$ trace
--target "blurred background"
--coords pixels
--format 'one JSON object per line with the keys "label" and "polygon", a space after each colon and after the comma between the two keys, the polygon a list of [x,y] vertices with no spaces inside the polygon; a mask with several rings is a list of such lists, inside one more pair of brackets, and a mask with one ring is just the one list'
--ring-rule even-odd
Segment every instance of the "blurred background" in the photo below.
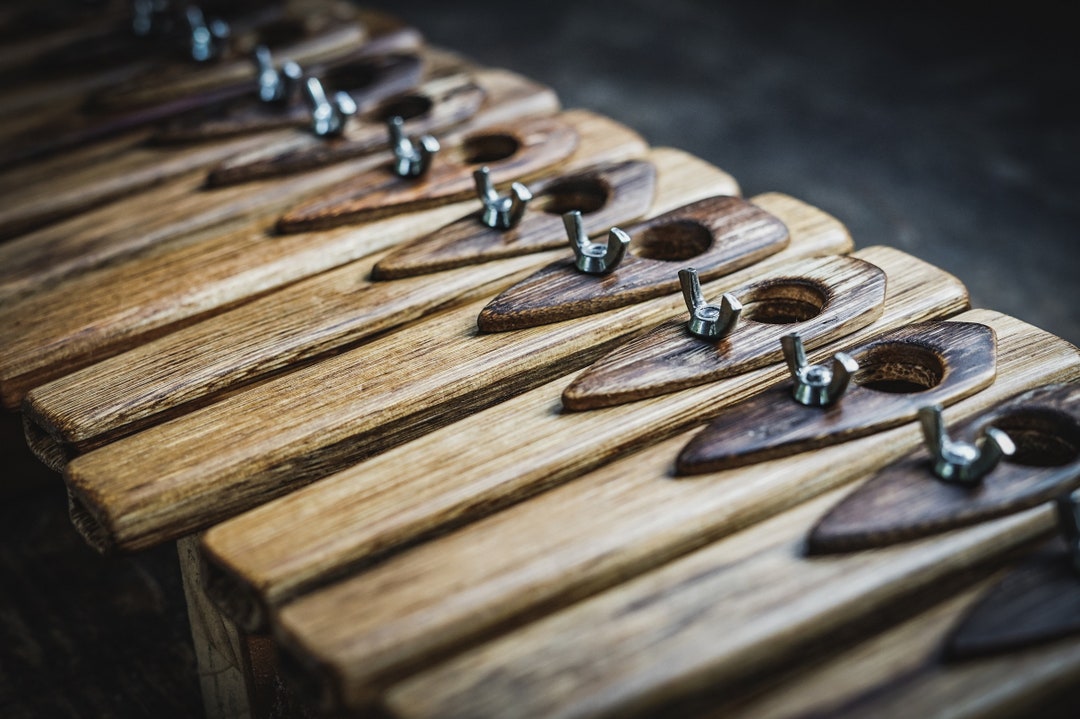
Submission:
{"label": "blurred background", "polygon": [[[512,69],[554,87],[567,107],[586,107],[608,115],[640,131],[651,144],[681,147],[733,173],[747,196],[777,189],[832,213],[847,225],[859,247],[882,243],[897,247],[953,272],[969,286],[974,306],[997,309],[1080,343],[1077,228],[1080,223],[1078,48],[1071,2],[981,5],[976,13],[927,2],[888,4],[842,1],[737,3],[684,0],[552,0],[542,3],[424,1],[366,3],[398,15],[420,29],[431,42],[457,50],[484,64]],[[55,481],[32,482],[46,471],[21,456],[4,461],[32,489],[2,502],[0,524],[0,716],[188,717],[202,712],[174,548],[165,547],[131,557],[99,558],[70,529],[62,489]]]}

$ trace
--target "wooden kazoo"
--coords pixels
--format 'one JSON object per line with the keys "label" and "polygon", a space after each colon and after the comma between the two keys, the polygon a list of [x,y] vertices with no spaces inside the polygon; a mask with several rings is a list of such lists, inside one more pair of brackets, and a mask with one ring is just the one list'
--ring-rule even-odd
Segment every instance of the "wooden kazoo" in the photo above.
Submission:
{"label": "wooden kazoo", "polygon": [[[94,96],[81,111],[65,114],[44,125],[39,125],[9,139],[9,150],[0,156],[0,166],[12,165],[101,139],[207,106],[229,101],[252,92],[254,71],[250,58],[229,61],[210,67],[198,68],[196,73],[186,66],[169,73],[153,73],[148,77],[110,90],[111,94]],[[362,25],[357,23],[340,23],[307,40],[287,46],[279,52],[301,63],[314,64],[350,49],[368,37]],[[365,47],[375,55],[396,50],[415,50],[421,41],[414,29],[387,27],[384,34],[366,41]]]}
{"label": "wooden kazoo", "polygon": [[[626,405],[585,413],[561,413],[556,410],[568,376],[389,451],[210,530],[205,539],[212,565],[218,568],[215,597],[226,611],[244,626],[255,627],[266,621],[269,610],[351,568],[364,566],[423,537],[437,535],[599,467],[621,455],[661,442],[710,418],[717,408],[732,404],[782,375],[779,367],[765,367],[745,377],[730,378],[699,388],[649,400],[643,405]],[[861,331],[866,337],[912,320],[947,316],[967,307],[966,291],[956,279],[905,254],[886,248],[867,248],[856,255],[881,267],[893,278],[884,314],[874,327]],[[828,223],[841,233],[843,228],[817,211],[799,217],[797,201],[772,194],[754,200],[792,227],[792,245],[782,253],[787,259],[804,250],[802,231],[806,220],[824,231]],[[617,311],[627,317],[675,310],[682,299],[664,299]],[[300,506],[339,528],[331,539],[314,524],[298,522]],[[753,266],[730,278],[734,285],[747,281],[761,270]],[[468,447],[464,462],[462,438],[483,436],[484,443]],[[603,332],[606,325],[594,319],[583,326],[586,331]],[[673,514],[673,522],[692,532],[694,523],[681,523]],[[665,467],[678,447],[674,446],[665,456]],[[924,284],[932,293],[911,292]],[[664,483],[672,492],[676,484]]]}
{"label": "wooden kazoo", "polygon": [[469,75],[460,73],[429,79],[413,92],[390,98],[372,108],[362,109],[358,116],[346,124],[342,137],[322,139],[308,135],[287,138],[225,159],[209,172],[206,183],[211,186],[222,186],[287,175],[323,167],[389,148],[386,120],[395,116],[405,119],[404,130],[408,135],[427,134],[443,134],[477,115],[490,101],[490,87],[501,82],[500,71],[480,71]]}
{"label": "wooden kazoo", "polygon": [[[283,588],[277,582],[309,572],[295,601],[271,602],[270,620],[313,684],[346,708],[360,708],[386,685],[487,639],[631,578],[670,564],[675,558],[786,511],[818,495],[834,491],[919,442],[912,426],[814,453],[727,471],[685,482],[673,479],[671,462],[687,435],[668,438],[667,423],[689,411],[705,415],[704,403],[726,404],[772,371],[768,368],[702,388],[646,401],[648,407],[619,406],[587,413],[553,415],[559,382],[534,391],[530,412],[516,399],[349,470],[352,491],[340,474],[208,531],[203,552],[222,586],[242,571],[249,582],[226,597],[240,606],[253,596],[264,602]],[[756,567],[768,580],[725,575],[724,549],[710,554],[718,569],[697,577],[708,589],[683,572],[662,596],[692,601],[693,611],[673,611],[669,622],[639,624],[631,616],[611,620],[636,630],[611,634],[627,640],[643,631],[643,640],[621,652],[609,641],[593,656],[589,638],[609,625],[604,620],[565,646],[587,664],[604,668],[568,682],[618,681],[619,671],[606,672],[604,649],[647,672],[660,665],[650,653],[642,663],[641,647],[663,642],[667,631],[693,645],[690,651],[704,667],[716,645],[700,636],[717,637],[725,653],[746,649],[779,662],[790,655],[790,644],[744,644],[726,636],[739,622],[713,624],[728,611],[756,608],[755,631],[782,632],[793,624],[774,622],[785,615],[802,630],[830,636],[830,625],[806,620],[776,596],[791,581],[790,602],[798,601],[800,582],[815,585],[811,602],[844,600],[831,617],[844,617],[848,601],[865,601],[866,593],[829,586],[844,570],[802,558],[802,533],[826,504],[819,502],[784,532],[784,570],[767,571],[771,560]],[[1080,359],[1057,352],[1066,343],[1029,325],[993,312],[973,311],[955,319],[992,325],[1002,338],[1003,383],[964,401],[974,406],[985,406],[1034,383],[1080,377]],[[582,464],[596,470],[469,526],[420,524],[421,513],[438,511],[448,518],[465,501],[491,512],[492,493],[468,494],[473,488],[515,485],[514,503],[528,496],[519,476],[550,485]],[[494,697],[476,686],[485,672],[464,658],[452,664],[466,689],[444,704],[470,716],[461,703]],[[751,529],[758,541],[731,539],[747,557],[761,555],[777,537],[775,528]],[[415,702],[429,690],[443,700],[450,666],[433,670],[440,680],[415,680]],[[559,681],[546,678],[525,685],[531,701],[542,701],[546,691],[561,692]],[[498,450],[464,452],[460,438],[476,431]],[[393,498],[384,493],[392,465],[402,469],[415,460],[417,471],[398,470]],[[543,642],[543,631],[526,626],[516,637],[528,636],[533,649]],[[317,527],[335,526],[336,537],[315,544]],[[438,444],[457,447],[458,459],[449,465]],[[914,560],[943,573],[951,570],[913,552]],[[900,325],[904,298],[884,315]],[[1001,552],[1001,543],[992,541],[980,549],[984,557]],[[626,686],[651,684],[635,669]],[[513,656],[514,674],[524,667],[524,653]],[[423,534],[394,534],[408,523]],[[500,659],[514,641],[498,642]],[[335,635],[326,623],[331,615],[339,620]],[[654,431],[667,441],[649,448]],[[1031,363],[1030,349],[1038,348],[1041,361]],[[523,713],[545,715],[536,703]],[[710,620],[694,622],[700,608]],[[310,529],[300,527],[300,506]],[[978,560],[959,551],[961,561]],[[564,694],[555,703],[571,705]]]}
{"label": "wooden kazoo", "polygon": [[573,259],[565,259],[552,264],[500,294],[480,314],[476,323],[482,332],[499,332],[548,324],[601,312],[668,294],[678,289],[678,279],[672,271],[673,264],[693,261],[705,279],[715,279],[781,251],[788,243],[788,229],[775,217],[738,197],[718,196],[702,200],[628,229],[630,244],[625,259],[612,270],[602,275],[587,274],[577,270]]}
{"label": "wooden kazoo", "polygon": [[[292,95],[275,102],[247,96],[216,106],[187,113],[162,124],[149,140],[156,144],[180,144],[205,141],[217,138],[288,128],[308,131],[312,122],[312,110],[298,89]],[[418,53],[371,56],[362,52],[358,58],[346,58],[303,70],[305,75],[320,79],[328,96],[341,91],[348,94],[362,111],[389,97],[411,90],[421,82],[423,62]]]}
{"label": "wooden kazoo", "polygon": [[808,347],[830,343],[876,320],[881,314],[885,297],[885,276],[881,269],[853,257],[824,258],[812,264],[800,263],[797,276],[783,267],[730,293],[742,303],[743,310],[737,324],[718,341],[692,335],[684,318],[670,320],[622,346],[587,369],[567,388],[563,396],[563,407],[570,410],[593,409],[665,394],[738,374],[781,360],[780,337],[795,330]]}
{"label": "wooden kazoo", "polygon": [[531,178],[546,172],[573,152],[579,141],[575,131],[557,118],[533,118],[506,125],[488,127],[463,137],[439,151],[427,173],[420,177],[401,177],[394,173],[392,161],[373,171],[352,179],[310,201],[288,211],[280,218],[277,227],[280,232],[288,233],[330,228],[471,198],[474,192],[473,172],[481,166],[489,167],[493,181],[498,182]]}
{"label": "wooden kazoo", "polygon": [[[238,224],[257,225],[260,232],[265,232],[264,218],[279,214],[282,203],[294,202],[359,173],[370,171],[383,162],[379,157],[365,156],[310,172],[280,179],[255,182],[235,187],[205,188],[202,170],[179,177],[140,194],[85,213],[0,244],[0,301],[9,304],[16,298],[34,294],[94,269],[122,262],[172,243],[188,243],[201,232],[234,230]],[[459,129],[465,133],[497,123],[510,122],[529,115],[550,115],[559,109],[554,92],[512,73],[483,71],[476,74],[488,96],[483,108]]]}
{"label": "wooden kazoo", "polygon": [[[390,333],[318,363],[229,396],[219,402],[82,455],[68,464],[65,475],[87,535],[99,548],[144,546],[188,533],[322,477],[460,417],[462,413],[486,407],[578,368],[671,308],[665,297],[618,312],[518,334],[510,344],[504,334],[477,335],[474,321],[483,299],[413,322],[407,331]],[[785,218],[793,237],[789,255],[833,253],[851,241],[819,212],[787,197],[768,196],[757,198],[767,210]],[[134,458],[153,463],[159,480],[152,487],[129,484],[135,474],[143,474]],[[146,513],[145,491],[160,493],[167,511]],[[273,438],[250,432],[251,426],[278,426]]]}
{"label": "wooden kazoo", "polygon": [[866,550],[932,535],[1021,511],[1049,501],[1080,486],[1080,385],[1062,385],[1031,390],[965,422],[955,434],[971,443],[989,427],[1005,432],[1015,445],[1015,454],[1006,457],[979,479],[944,481],[934,473],[935,458],[923,447],[878,472],[823,517],[808,537],[808,550],[815,554]]}
{"label": "wooden kazoo", "polygon": [[481,220],[483,209],[421,238],[401,245],[376,264],[371,275],[374,279],[389,280],[420,275],[517,256],[566,247],[566,236],[561,215],[572,210],[582,211],[586,233],[593,235],[605,232],[613,225],[633,221],[644,215],[652,202],[656,171],[651,163],[637,160],[595,167],[579,173],[546,178],[530,185],[528,189],[533,198],[519,224],[507,229],[486,226]]}
{"label": "wooden kazoo", "polygon": [[[271,277],[278,287],[312,273],[337,258],[362,257],[393,245],[396,240],[427,233],[430,226],[467,212],[471,206],[459,203],[413,215],[404,215],[356,227],[272,239],[272,248],[254,249],[226,268],[219,263],[185,264],[182,257],[173,257],[152,268],[145,264],[104,294],[124,296],[126,305],[141,296],[140,328],[121,317],[108,334],[100,314],[85,316],[94,326],[99,344],[121,341],[128,351],[37,388],[25,401],[31,443],[45,461],[59,471],[72,456],[211,402],[250,384],[356,344],[362,338],[387,330],[441,308],[489,295],[549,257],[531,258],[394,283],[372,282],[368,277],[378,256],[343,263],[338,267],[144,344],[154,312],[160,322],[180,320],[200,296],[222,303],[268,290]],[[647,155],[647,146],[637,134],[614,121],[581,111],[565,113],[583,141],[563,165],[568,171],[597,162],[614,162]],[[727,176],[672,150],[651,153],[665,175],[664,184],[675,189],[663,192],[652,212],[668,210],[693,179],[711,188],[732,186]],[[255,288],[249,285],[257,274],[264,278]],[[229,238],[217,238],[215,248],[229,243]]]}
{"label": "wooden kazoo", "polygon": [[692,475],[745,465],[802,452],[878,432],[914,419],[919,408],[928,403],[951,404],[991,384],[996,374],[996,342],[992,328],[976,324],[939,322],[908,325],[846,352],[860,365],[846,394],[828,406],[808,406],[794,400],[791,382],[783,382],[736,406],[726,409],[685,447],[675,462],[679,475]]}

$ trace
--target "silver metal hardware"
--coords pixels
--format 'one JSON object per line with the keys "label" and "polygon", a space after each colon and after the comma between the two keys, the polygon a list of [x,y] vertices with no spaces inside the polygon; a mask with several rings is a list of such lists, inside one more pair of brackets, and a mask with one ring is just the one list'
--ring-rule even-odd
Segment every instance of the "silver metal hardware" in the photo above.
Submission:
{"label": "silver metal hardware", "polygon": [[978,483],[984,476],[994,469],[1002,458],[1015,453],[1015,445],[1006,433],[993,427],[988,427],[979,446],[967,442],[951,440],[947,434],[942,415],[942,406],[934,404],[920,408],[918,415],[926,444],[933,458],[933,473],[944,481],[970,485]]}
{"label": "silver metal hardware", "polygon": [[387,122],[391,140],[391,145],[395,156],[394,171],[399,177],[412,178],[423,176],[429,169],[435,154],[440,150],[440,144],[432,135],[423,135],[419,138],[417,143],[405,136],[403,128],[404,120],[399,116],[392,116]]}
{"label": "silver metal hardware", "polygon": [[834,353],[829,366],[808,364],[803,343],[797,333],[791,333],[781,338],[783,353],[795,383],[793,394],[795,401],[808,406],[826,406],[835,402],[844,394],[852,377],[859,367],[857,362],[848,354],[841,352]]}
{"label": "silver metal hardware", "polygon": [[608,273],[615,269],[622,260],[631,241],[629,235],[618,227],[609,229],[607,243],[592,243],[585,232],[581,212],[576,210],[563,214],[563,220],[571,246],[575,255],[575,265],[579,271],[589,274],[600,275]]}
{"label": "silver metal hardware", "polygon": [[481,222],[488,227],[506,230],[514,227],[519,223],[525,211],[527,203],[534,197],[524,184],[514,182],[511,186],[511,193],[505,196],[498,195],[491,181],[489,167],[483,166],[474,172],[473,176],[475,181],[477,193],[483,205],[481,216]]}
{"label": "silver metal hardware", "polygon": [[212,19],[207,22],[201,9],[195,5],[188,5],[185,11],[185,15],[189,29],[189,47],[191,56],[195,61],[202,62],[210,60],[219,56],[227,39],[231,33],[228,23],[220,19]]}
{"label": "silver metal hardware", "polygon": [[696,268],[687,268],[679,271],[678,275],[685,302],[690,315],[688,330],[694,335],[707,339],[718,339],[727,335],[735,328],[742,310],[742,305],[736,297],[729,293],[723,293],[720,306],[707,304],[702,293],[700,281]]}
{"label": "silver metal hardware", "polygon": [[320,80],[314,77],[308,77],[304,85],[306,96],[312,108],[312,132],[321,137],[330,137],[340,135],[344,129],[347,119],[358,111],[356,103],[347,92],[336,92],[332,101],[327,96]]}
{"label": "silver metal hardware", "polygon": [[274,68],[272,53],[266,45],[258,45],[254,51],[254,58],[257,68],[257,87],[259,99],[264,103],[279,104],[288,103],[296,97],[303,76],[303,72],[299,64],[293,61],[286,61],[279,70]]}

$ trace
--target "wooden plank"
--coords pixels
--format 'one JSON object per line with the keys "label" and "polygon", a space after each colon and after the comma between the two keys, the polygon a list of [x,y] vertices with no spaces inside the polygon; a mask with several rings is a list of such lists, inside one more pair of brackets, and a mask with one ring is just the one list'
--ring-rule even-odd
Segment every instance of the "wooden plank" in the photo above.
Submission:
{"label": "wooden plank", "polygon": [[[239,302],[420,235],[467,212],[473,203],[462,203],[413,214],[395,216],[376,223],[311,234],[274,236],[273,198],[287,194],[285,187],[310,175],[300,175],[282,185],[269,181],[228,188],[224,192],[262,192],[268,198],[252,193],[244,203],[261,205],[262,210],[234,225],[217,224],[187,237],[190,241],[75,278],[51,290],[43,291],[0,309],[0,389],[5,407],[17,407],[28,389],[109,356]],[[611,131],[621,126],[579,110],[566,116],[581,127]],[[375,156],[327,169],[334,172],[376,165],[386,159]],[[185,206],[199,197],[181,193],[174,201]],[[18,244],[30,235],[0,247],[0,254]],[[24,278],[26,284],[41,280],[41,275]],[[238,215],[237,206],[224,214]],[[126,224],[121,218],[113,218],[118,225]],[[77,220],[98,214],[88,213]]]}
{"label": "wooden plank", "polygon": [[[597,316],[513,334],[477,335],[474,322],[484,300],[438,314],[348,352],[244,391],[212,405],[76,458],[67,466],[66,479],[75,499],[77,523],[96,546],[135,548],[185,534],[261,503],[460,417],[464,413],[492,405],[582,366],[635,331],[670,314],[673,298],[660,299]],[[777,260],[849,249],[851,242],[837,221],[789,197],[763,196],[757,200],[789,225],[793,243]],[[144,480],[152,474],[158,479],[150,485]]]}
{"label": "wooden plank", "polygon": [[[378,685],[496,631],[595,592],[862,476],[919,441],[918,431],[895,431],[821,451],[697,479],[673,481],[670,464],[685,435],[619,461],[579,480],[459,532],[383,562],[370,571],[302,597],[280,610],[280,621],[304,664],[314,667],[323,684],[342,677],[328,692],[353,707],[371,697]],[[1080,376],[1080,358],[1063,356],[1046,361],[1047,353],[1060,355],[1062,342],[1013,319],[968,312],[993,320],[1009,340],[1002,353],[1014,369],[1028,369],[1027,350],[1034,346],[1043,360],[1034,380],[1016,376],[966,401],[968,406],[995,402],[1049,374]],[[296,576],[299,567],[315,563],[297,552],[279,552],[280,564],[269,570],[257,540],[282,530],[280,525],[250,533],[251,557],[234,551],[244,538],[226,524],[206,536],[208,559],[220,574],[220,539],[233,539],[232,563],[249,568],[259,562],[261,584],[247,590],[267,594],[267,576],[280,578],[286,565]],[[305,521],[344,532],[336,512],[324,513],[305,506]],[[316,557],[329,545],[359,544],[358,538],[328,539],[315,548],[298,532],[296,549],[309,548]],[[390,541],[376,529],[358,530],[371,553]],[[273,504],[250,514],[266,520]],[[578,427],[579,435],[593,439],[592,427]],[[462,475],[460,460],[453,467],[454,476]],[[400,500],[397,511],[401,515],[409,505]],[[288,498],[295,510],[302,496]],[[219,577],[214,598],[222,597]],[[351,505],[355,515],[367,507]],[[303,494],[315,495],[318,485]],[[323,565],[324,576],[334,574]]]}
{"label": "wooden plank", "polygon": [[[554,258],[556,253],[541,253],[508,262],[461,268],[433,276],[390,282],[370,281],[371,269],[384,255],[372,257],[310,279],[43,385],[30,392],[24,406],[27,415],[68,457],[213,400],[244,385],[351,344],[364,337],[395,327],[439,308],[489,295],[511,281],[511,277]],[[732,188],[728,175],[676,150],[658,150],[649,155],[661,175],[652,214],[665,212],[685,196],[687,182],[696,182],[702,192]],[[644,151],[644,144],[634,135],[607,123],[605,131],[577,155],[582,158]],[[475,211],[468,215],[476,225]]]}
{"label": "wooden plank", "polygon": [[908,599],[914,592],[981,565],[1044,532],[1048,515],[1037,511],[968,530],[947,542],[905,548],[907,554],[875,568],[866,555],[827,565],[808,565],[798,552],[806,521],[836,496],[826,495],[824,502],[814,502],[541,621],[391,688],[386,700],[394,716],[585,716],[655,712],[663,705],[706,690],[719,695],[735,696],[744,682],[841,631],[873,626],[874,617]]}
{"label": "wooden plank", "polygon": [[[168,250],[197,240],[201,231],[222,233],[240,226],[264,226],[266,218],[277,216],[284,205],[302,199],[384,162],[384,157],[376,154],[299,175],[211,189],[204,187],[204,172],[195,171],[139,194],[0,244],[0,303],[10,306],[15,299],[46,289],[82,273],[169,246]],[[487,71],[476,75],[487,91],[491,102],[447,140],[471,131],[524,116],[550,114],[558,110],[558,101],[550,90],[507,71]]]}
{"label": "wooden plank", "polygon": [[[784,376],[783,368],[773,367],[665,397],[591,412],[558,413],[559,397],[569,379],[564,378],[368,461],[280,501],[265,506],[207,532],[205,547],[208,559],[218,575],[215,597],[241,623],[254,627],[265,621],[266,609],[373,559],[595,469],[613,458],[663,440],[705,420],[726,405],[753,394]],[[959,282],[918,260],[886,248],[871,248],[855,254],[886,269],[893,293],[879,322],[850,337],[852,342],[914,318],[943,316],[966,307],[966,294]],[[918,286],[933,288],[933,292],[911,295]],[[682,299],[672,299],[668,312],[674,312]],[[319,516],[318,524],[299,520]],[[757,267],[740,275],[757,275]]]}

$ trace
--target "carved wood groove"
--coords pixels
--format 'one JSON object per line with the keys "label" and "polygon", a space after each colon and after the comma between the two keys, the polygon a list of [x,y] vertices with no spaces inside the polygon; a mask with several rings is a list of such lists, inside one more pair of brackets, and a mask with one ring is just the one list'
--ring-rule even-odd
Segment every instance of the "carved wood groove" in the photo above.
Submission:
{"label": "carved wood groove", "polygon": [[348,123],[342,137],[329,139],[297,138],[270,144],[263,148],[238,154],[219,163],[207,176],[207,185],[215,187],[297,173],[341,162],[390,147],[385,119],[395,114],[405,117],[404,131],[409,135],[443,133],[475,116],[480,111],[488,97],[485,80],[491,73],[479,72],[474,75],[458,74],[429,80],[412,92],[386,99],[371,108],[364,109]]}
{"label": "carved wood groove", "polygon": [[886,292],[884,271],[871,264],[851,257],[822,258],[816,264],[801,264],[797,270],[782,268],[731,292],[746,307],[736,328],[721,340],[712,341],[694,336],[687,329],[686,315],[666,322],[611,353],[585,370],[565,391],[561,402],[567,410],[586,410],[641,400],[743,373],[766,364],[783,361],[779,337],[797,331],[808,349],[829,343],[876,320],[881,315]]}
{"label": "carved wood groove", "polygon": [[373,269],[372,278],[379,280],[398,279],[537,252],[566,247],[566,233],[560,216],[564,211],[582,210],[585,229],[589,235],[605,232],[613,225],[633,221],[645,214],[652,201],[657,172],[651,163],[635,160],[593,168],[576,174],[550,178],[533,183],[528,187],[534,197],[519,225],[507,231],[488,227],[480,222],[478,211],[417,240],[404,243],[378,262]]}
{"label": "carved wood groove", "polygon": [[866,344],[848,351],[861,365],[852,386],[838,402],[825,408],[804,406],[792,400],[790,382],[780,383],[739,405],[726,410],[688,443],[676,460],[677,474],[692,475],[750,464],[813,449],[871,434],[913,419],[919,407],[932,403],[951,404],[991,384],[996,374],[996,342],[992,328],[973,323],[940,322],[915,324],[893,331]]}
{"label": "carved wood groove", "polygon": [[[284,104],[267,103],[255,97],[246,96],[221,105],[185,114],[163,124],[151,138],[151,142],[162,144],[196,142],[248,133],[287,128],[305,129],[311,124],[311,108],[301,95]],[[360,58],[326,64],[320,67],[304,68],[305,75],[320,79],[328,96],[344,91],[353,98],[361,112],[369,109],[374,104],[415,87],[420,82],[422,74],[422,60],[417,54],[396,54],[371,57],[365,53]]]}
{"label": "carved wood groove", "polygon": [[1080,485],[1080,385],[1059,385],[1034,389],[968,421],[950,433],[965,441],[974,441],[986,427],[993,426],[1006,432],[1017,446],[1017,454],[1001,463],[973,487],[939,481],[931,472],[931,461],[926,449],[919,449],[875,474],[821,519],[808,537],[808,549],[814,553],[844,552],[875,548],[944,532],[1020,511],[1041,504]]}
{"label": "carved wood groove", "polygon": [[788,243],[788,229],[774,216],[737,197],[720,196],[704,199],[627,229],[631,237],[630,250],[620,265],[608,274],[600,276],[583,274],[576,269],[571,258],[555,262],[497,296],[480,314],[476,323],[482,332],[500,332],[537,326],[595,314],[678,291],[677,270],[692,260],[703,282],[713,279],[754,263],[783,249]]}
{"label": "carved wood groove", "polygon": [[472,172],[481,166],[489,166],[494,183],[527,178],[547,170],[571,154],[577,146],[578,136],[573,128],[557,118],[532,118],[510,125],[490,127],[464,137],[458,145],[442,148],[428,172],[423,178],[400,178],[393,174],[389,164],[346,182],[319,197],[285,213],[277,224],[278,230],[285,233],[324,229],[467,199],[475,193]]}

